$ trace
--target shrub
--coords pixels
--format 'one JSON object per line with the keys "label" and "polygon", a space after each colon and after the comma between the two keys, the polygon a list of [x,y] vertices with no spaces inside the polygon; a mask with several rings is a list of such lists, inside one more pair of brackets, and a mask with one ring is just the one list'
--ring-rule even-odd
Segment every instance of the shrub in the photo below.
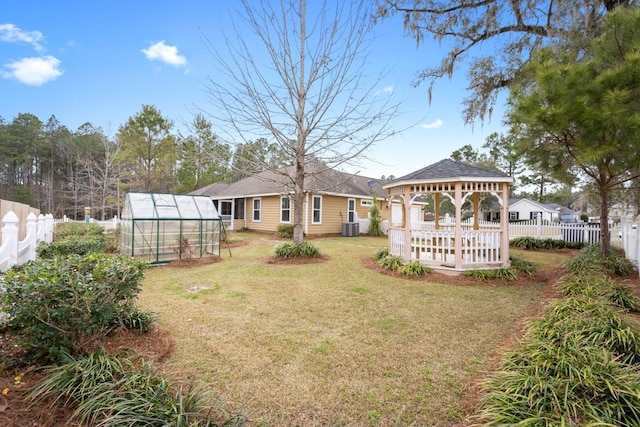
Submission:
{"label": "shrub", "polygon": [[45,399],[53,402],[53,407],[68,406],[75,408],[70,420],[73,424],[121,426],[149,425],[182,427],[191,426],[240,426],[246,423],[246,418],[240,415],[231,416],[220,406],[213,408],[204,402],[205,394],[193,389],[186,390],[182,387],[176,387],[157,373],[153,366],[141,359],[124,354],[116,356],[109,356],[100,351],[85,357],[70,360],[63,365],[45,368],[42,380],[34,386],[29,396],[31,401],[35,403]]}
{"label": "shrub", "polygon": [[548,238],[544,239],[539,239],[531,237],[519,237],[511,240],[510,242],[510,246],[518,249],[526,250],[549,249],[580,249],[584,247],[584,243],[580,242],[571,242],[559,239],[552,239]]}
{"label": "shrub", "polygon": [[71,236],[56,240],[50,243],[42,243],[38,245],[37,252],[37,256],[43,258],[52,258],[57,256],[61,256],[74,254],[81,255],[86,255],[90,253],[104,253],[108,245],[106,235],[100,235],[76,236]]}
{"label": "shrub", "polygon": [[87,346],[96,339],[104,336],[115,326],[122,324],[123,318],[133,313],[134,301],[141,289],[140,284],[146,265],[143,261],[111,255],[91,254],[86,256],[75,255],[50,259],[39,259],[10,269],[3,278],[4,291],[0,296],[0,304],[7,316],[6,329],[17,336],[29,357],[36,359],[43,358],[59,362],[65,353],[76,354],[86,350]]}
{"label": "shrub", "polygon": [[585,296],[595,298],[601,298],[610,303],[624,310],[629,310],[636,311],[640,310],[640,300],[628,287],[621,283],[617,282],[604,274],[581,274],[569,273],[562,277],[559,283],[559,288],[560,292],[563,296],[572,297]]}
{"label": "shrub", "polygon": [[65,222],[67,223],[60,223],[55,226],[54,233],[54,240],[59,240],[71,237],[84,236],[97,236],[101,235],[106,231],[103,227],[94,223],[84,224],[86,223]]}
{"label": "shrub", "polygon": [[274,250],[276,259],[304,258],[317,258],[321,256],[319,249],[314,245],[308,242],[304,242],[300,244],[285,243],[278,244]]}
{"label": "shrub", "polygon": [[293,238],[294,226],[291,224],[281,224],[276,228],[275,232],[276,236],[280,237],[281,238]]}
{"label": "shrub", "polygon": [[379,250],[374,253],[373,258],[374,260],[378,261],[388,256],[389,254],[388,248],[384,248]]}
{"label": "shrub", "polygon": [[398,256],[387,256],[378,260],[378,264],[382,267],[390,271],[398,271],[404,264],[403,260]]}
{"label": "shrub", "polygon": [[431,272],[431,269],[427,266],[421,264],[417,261],[412,261],[400,267],[398,271],[405,276],[423,276]]}

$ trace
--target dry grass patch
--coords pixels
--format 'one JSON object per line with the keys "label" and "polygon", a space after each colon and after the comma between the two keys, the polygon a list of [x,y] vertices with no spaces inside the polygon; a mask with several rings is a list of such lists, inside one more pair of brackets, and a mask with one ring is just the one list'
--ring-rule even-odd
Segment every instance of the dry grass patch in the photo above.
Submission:
{"label": "dry grass patch", "polygon": [[[435,425],[448,426],[463,420],[467,405],[466,387],[488,367],[496,348],[512,337],[522,319],[537,313],[545,283],[463,286],[391,277],[365,267],[361,261],[386,245],[386,239],[371,237],[315,239],[314,243],[329,259],[317,264],[278,265],[264,262],[277,242],[264,235],[242,234],[248,245],[233,249],[233,256],[223,253],[223,261],[186,270],[164,266],[148,270],[139,306],[162,313],[160,323],[176,340],[175,350],[169,361],[169,368],[225,397],[229,410],[247,404],[255,425]],[[557,254],[550,254],[548,263],[559,262]]]}

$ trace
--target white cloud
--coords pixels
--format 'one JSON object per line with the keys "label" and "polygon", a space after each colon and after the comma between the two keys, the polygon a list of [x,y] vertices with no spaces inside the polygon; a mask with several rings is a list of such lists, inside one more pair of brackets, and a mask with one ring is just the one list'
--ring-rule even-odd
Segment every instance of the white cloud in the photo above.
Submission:
{"label": "white cloud", "polygon": [[429,129],[438,128],[442,126],[443,125],[443,121],[440,119],[438,119],[434,121],[434,122],[426,124],[423,124],[420,126],[424,129]]}
{"label": "white cloud", "polygon": [[394,91],[394,87],[395,86],[392,85],[384,87],[383,91],[388,93],[392,93]]}
{"label": "white cloud", "polygon": [[177,67],[178,66],[185,65],[187,62],[186,58],[178,53],[178,49],[174,46],[166,45],[164,41],[161,41],[150,46],[146,49],[142,49],[142,51],[149,60],[157,60]]}
{"label": "white cloud", "polygon": [[3,77],[8,78],[14,78],[25,84],[35,86],[39,86],[55,79],[64,73],[59,68],[60,60],[52,56],[46,56],[42,57],[36,57],[24,58],[14,62],[4,65],[12,71],[3,73]]}
{"label": "white cloud", "polygon": [[44,37],[40,31],[24,31],[10,22],[5,24],[0,24],[0,41],[13,43],[14,42],[22,42],[30,44],[35,50],[41,52],[43,48],[40,43]]}

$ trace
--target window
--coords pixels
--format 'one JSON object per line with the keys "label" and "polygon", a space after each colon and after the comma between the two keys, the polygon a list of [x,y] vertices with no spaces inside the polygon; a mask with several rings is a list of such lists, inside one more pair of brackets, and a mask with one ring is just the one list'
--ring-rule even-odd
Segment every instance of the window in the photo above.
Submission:
{"label": "window", "polygon": [[261,199],[259,198],[254,198],[253,201],[253,221],[256,222],[260,222],[261,218]]}
{"label": "window", "polygon": [[371,200],[365,199],[361,199],[361,206],[367,206],[369,207],[373,205],[373,201]]}
{"label": "window", "polygon": [[537,219],[539,215],[542,217],[542,212],[538,211],[532,211],[534,212],[530,212],[530,219]]}
{"label": "window", "polygon": [[312,215],[312,223],[315,224],[321,224],[322,220],[322,214],[321,216],[322,208],[322,196],[313,196]]}
{"label": "window", "polygon": [[347,220],[347,222],[351,222],[349,223],[355,222],[356,218],[355,203],[355,199],[348,199]]}
{"label": "window", "polygon": [[283,223],[290,223],[291,221],[291,200],[287,197],[281,197],[281,209],[280,211],[281,215],[280,222]]}
{"label": "window", "polygon": [[519,212],[515,211],[517,212],[509,212],[509,220],[518,220],[519,218]]}
{"label": "window", "polygon": [[238,198],[233,202],[235,203],[234,210],[234,219],[240,220],[244,220],[245,216],[245,199],[243,198]]}

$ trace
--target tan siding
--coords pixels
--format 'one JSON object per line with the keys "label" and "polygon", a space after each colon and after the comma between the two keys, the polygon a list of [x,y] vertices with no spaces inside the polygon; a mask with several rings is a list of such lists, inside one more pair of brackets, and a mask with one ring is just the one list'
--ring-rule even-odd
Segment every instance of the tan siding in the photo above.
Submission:
{"label": "tan siding", "polygon": [[[327,195],[322,195],[322,224],[312,224],[312,209],[313,195],[311,194],[304,201],[308,201],[309,205],[302,208],[307,212],[308,230],[308,234],[312,235],[323,234],[340,234],[342,231],[342,223],[347,221],[347,209],[348,197]],[[247,198],[247,202],[246,221],[236,220],[234,223],[238,230],[244,226],[251,230],[273,233],[280,224],[280,196],[269,196],[265,197],[261,197],[261,222],[253,222],[253,198]],[[367,218],[369,206],[361,206],[360,202],[361,198],[355,198],[356,204],[356,210],[358,218]],[[385,201],[380,201],[382,219],[387,219],[389,216],[389,210]],[[291,218],[292,222],[294,213],[292,200],[291,205]]]}

